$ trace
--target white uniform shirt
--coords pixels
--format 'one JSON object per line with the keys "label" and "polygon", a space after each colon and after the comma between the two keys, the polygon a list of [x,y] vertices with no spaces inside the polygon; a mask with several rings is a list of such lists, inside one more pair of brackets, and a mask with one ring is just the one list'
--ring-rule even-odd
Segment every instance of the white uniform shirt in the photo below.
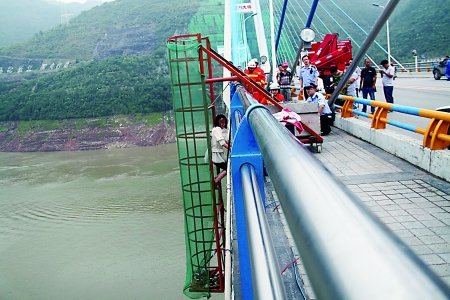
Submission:
{"label": "white uniform shirt", "polygon": [[353,83],[348,86],[347,90],[347,94],[352,96],[356,96],[356,90],[359,86],[359,74],[358,76],[356,69],[355,71],[352,75],[351,78],[354,78],[355,80]]}
{"label": "white uniform shirt", "polygon": [[[383,86],[393,86],[393,77],[389,77],[385,74],[383,74],[382,78],[382,82]],[[393,76],[395,75],[395,71],[394,67],[390,66],[387,69],[383,68],[386,73]]]}
{"label": "white uniform shirt", "polygon": [[312,83],[316,84],[317,83],[316,78],[318,78],[319,74],[319,73],[316,67],[312,65],[310,65],[307,67],[305,66],[301,67],[298,76],[301,80],[302,78],[302,88],[306,87],[304,86],[308,86]]}
{"label": "white uniform shirt", "polygon": [[318,103],[319,107],[323,105],[323,109],[321,115],[331,114],[332,113],[327,101],[323,95],[317,92],[312,96],[310,96],[307,100],[307,102]]}
{"label": "white uniform shirt", "polygon": [[223,163],[227,162],[227,149],[222,146],[226,143],[227,143],[228,135],[228,129],[226,128],[214,127],[211,132],[211,143],[212,161],[215,163]]}

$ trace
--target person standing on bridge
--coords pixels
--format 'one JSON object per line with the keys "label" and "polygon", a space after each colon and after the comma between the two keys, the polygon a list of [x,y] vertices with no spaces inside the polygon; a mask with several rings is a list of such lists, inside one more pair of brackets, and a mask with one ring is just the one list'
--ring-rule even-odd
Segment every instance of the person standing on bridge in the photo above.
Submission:
{"label": "person standing on bridge", "polygon": [[382,78],[383,90],[386,102],[393,104],[394,103],[393,92],[393,88],[394,88],[393,84],[395,72],[395,69],[389,64],[388,60],[384,60],[380,62],[383,68],[383,69],[379,70]]}
{"label": "person standing on bridge", "polygon": [[[363,97],[365,99],[367,99],[368,94],[369,95],[371,100],[375,100],[376,82],[377,76],[375,68],[372,67],[370,59],[366,58],[364,62],[365,66],[365,68],[361,70],[360,90],[362,91]],[[367,110],[367,105],[363,103],[363,107],[362,112],[366,112]],[[375,111],[375,107],[373,105],[371,108],[372,115]]]}
{"label": "person standing on bridge", "polygon": [[308,99],[308,94],[305,88],[305,87],[311,85],[309,84],[313,84],[317,86],[318,81],[319,73],[316,67],[310,63],[309,56],[305,54],[302,58],[302,61],[305,65],[301,67],[298,74],[300,85],[300,92],[299,96],[303,91],[304,100]]}
{"label": "person standing on bridge", "polygon": [[[258,68],[256,63],[254,60],[250,60],[247,65],[247,69],[244,70],[244,73],[258,85],[262,87],[264,89],[266,85],[266,78],[264,73],[262,69]],[[264,96],[253,87],[249,86],[246,86],[247,90],[251,93],[256,100],[262,104],[267,105],[267,102]]]}
{"label": "person standing on bridge", "polygon": [[[357,79],[358,81],[361,77],[361,68],[358,66],[356,66],[356,68],[354,72],[356,73],[358,78]],[[360,84],[356,83],[356,97],[359,97],[359,85]],[[348,61],[347,66],[347,67],[351,65],[353,62],[353,58],[352,58]]]}
{"label": "person standing on bridge", "polygon": [[[346,94],[355,98],[359,96],[357,94],[358,86],[359,75],[357,71],[358,70],[355,70],[350,78],[347,83],[347,92]],[[353,103],[353,109],[358,109],[358,103],[354,102]],[[348,64],[346,68],[345,72],[347,72],[348,66],[351,64]],[[357,114],[356,117],[358,116]]]}
{"label": "person standing on bridge", "polygon": [[305,87],[305,89],[309,97],[307,98],[307,102],[318,103],[319,109],[320,120],[321,128],[321,135],[324,136],[328,135],[331,131],[331,126],[333,122],[333,114],[328,104],[328,102],[325,98],[323,94],[317,92],[317,84],[312,83]]}
{"label": "person standing on bridge", "polygon": [[281,66],[281,69],[276,78],[280,87],[281,94],[283,95],[285,101],[291,101],[291,86],[292,76],[291,72],[287,70],[288,66],[288,62],[283,62]]}

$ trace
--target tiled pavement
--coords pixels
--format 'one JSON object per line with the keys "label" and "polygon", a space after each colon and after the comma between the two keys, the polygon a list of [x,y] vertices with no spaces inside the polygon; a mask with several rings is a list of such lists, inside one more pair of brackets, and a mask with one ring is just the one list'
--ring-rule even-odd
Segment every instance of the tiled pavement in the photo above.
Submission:
{"label": "tiled pavement", "polygon": [[[368,208],[400,238],[438,275],[450,286],[450,183],[443,181],[392,155],[370,144],[353,137],[333,127],[333,132],[325,138],[322,153],[315,155],[332,173],[360,198]],[[304,282],[304,286],[310,298],[314,298],[310,285],[300,262],[298,266]],[[280,262],[281,267],[285,265],[285,260]],[[281,214],[282,223],[284,223],[282,213]]]}

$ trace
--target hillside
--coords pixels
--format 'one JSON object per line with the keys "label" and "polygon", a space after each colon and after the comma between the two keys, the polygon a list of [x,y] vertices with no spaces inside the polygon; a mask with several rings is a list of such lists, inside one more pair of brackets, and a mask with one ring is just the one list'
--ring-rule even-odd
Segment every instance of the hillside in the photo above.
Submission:
{"label": "hillside", "polygon": [[[30,72],[16,73],[0,73],[0,121],[14,120],[57,119],[92,117],[120,114],[148,113],[170,109],[171,105],[165,54],[165,42],[167,37],[177,32],[186,32],[189,21],[196,12],[199,2],[194,0],[183,3],[172,0],[162,2],[154,0],[145,1],[137,0],[116,0],[91,9],[74,19],[66,26],[60,26],[49,31],[38,35],[28,42],[0,50],[0,66],[6,62],[32,66]],[[161,18],[176,5],[179,9],[169,17]],[[44,64],[49,67],[37,72]]]}
{"label": "hillside", "polygon": [[[59,119],[106,116],[116,114],[148,113],[170,109],[170,88],[168,80],[165,53],[165,39],[174,34],[189,32],[200,32],[210,35],[213,47],[217,49],[222,46],[223,2],[215,0],[204,1],[192,0],[183,2],[172,0],[162,1],[152,0],[117,0],[100,5],[82,13],[68,24],[37,34],[27,42],[0,49],[0,67],[4,67],[0,77],[0,121],[43,119]],[[419,54],[431,57],[440,57],[450,52],[443,26],[450,21],[443,8],[446,0],[424,0],[417,3],[412,0],[403,0],[391,18],[391,43],[393,55],[402,60],[411,60],[411,49],[417,49]],[[381,11],[369,2],[354,6],[354,0],[341,0],[338,4],[368,31]],[[363,40],[364,35],[331,4],[337,1],[323,0],[317,16],[323,16],[325,7],[330,13],[341,15],[342,26],[355,30],[351,34]],[[378,61],[386,56],[374,47],[368,52]],[[385,46],[385,29],[376,40]],[[331,26],[331,30],[339,32],[337,26]],[[5,72],[8,65],[12,68],[10,73]],[[347,37],[345,33],[340,33],[343,38]],[[326,31],[318,25],[319,31]],[[435,23],[428,20],[440,20]]]}
{"label": "hillside", "polygon": [[[391,53],[402,62],[413,62],[411,51],[416,48],[420,58],[431,59],[444,56],[450,54],[450,45],[448,41],[448,31],[446,27],[450,22],[450,16],[445,9],[450,4],[448,0],[401,0],[389,20],[390,26]],[[313,28],[319,32],[319,39],[322,34],[331,32],[338,33],[342,39],[352,39],[354,51],[358,51],[363,42],[375,23],[382,11],[382,7],[377,7],[372,4],[386,5],[387,0],[365,0],[361,1],[349,0],[320,0],[313,22]],[[296,10],[287,11],[286,17],[287,21],[284,25],[284,37],[290,40],[300,39],[294,34],[306,21],[306,17],[310,7],[305,2],[305,6],[300,7],[290,2],[290,7],[296,6]],[[373,59],[378,62],[386,58],[386,54],[374,43],[367,52]],[[380,32],[376,41],[387,50],[386,26]],[[282,45],[280,52],[285,52],[287,57],[295,56],[297,49],[290,50],[290,43]],[[281,11],[281,5],[276,3],[275,8]],[[269,26],[268,18],[265,22],[267,27]],[[303,10],[305,14],[298,13]]]}
{"label": "hillside", "polygon": [[[162,2],[154,0],[145,1],[139,0],[118,0],[111,2],[105,3],[82,13],[77,17],[71,20],[68,25],[55,27],[45,32],[40,32],[27,42],[0,49],[0,55],[10,57],[48,59],[56,59],[87,60],[112,56],[149,52],[159,47],[164,51],[164,42],[169,32],[169,34],[186,27],[189,20],[195,12],[198,5],[198,1],[193,1],[182,3],[172,0]],[[175,14],[171,14],[169,18],[162,18],[175,4],[179,9]]]}
{"label": "hillside", "polygon": [[[414,61],[411,52],[415,48],[420,57],[429,58],[442,57],[450,54],[450,43],[448,43],[448,32],[447,28],[450,23],[450,15],[445,11],[449,4],[449,0],[401,0],[397,6],[390,19],[390,29],[391,51],[394,56],[402,62],[409,61]],[[383,9],[373,6],[372,3],[377,3],[384,6],[388,1],[384,0],[374,1],[360,1],[357,6],[353,0],[344,0],[340,1],[330,0],[324,0],[320,2],[337,16],[339,21],[346,30],[361,44],[366,35],[362,33],[363,32],[332,4],[337,2],[342,9],[347,13],[363,28],[368,32]],[[372,46],[368,53],[378,61],[386,56],[378,47]],[[381,31],[376,40],[386,49],[387,48],[386,37],[386,28],[384,27]],[[348,37],[337,25],[333,25],[336,31],[340,33],[342,37]],[[322,11],[321,15],[325,15]],[[320,25],[319,21],[315,20]]]}
{"label": "hillside", "polygon": [[0,12],[2,12],[2,16],[0,19],[0,47],[4,47],[12,45],[16,43],[23,42],[33,37],[37,33],[41,31],[43,32],[78,15],[81,11],[88,10],[101,2],[91,0],[85,3],[58,3],[54,1],[46,0],[15,0],[13,1],[0,1]]}
{"label": "hillside", "polygon": [[447,10],[450,4],[449,0],[425,0],[421,1],[411,0],[403,0],[398,6],[398,8],[390,21],[391,35],[391,46],[394,55],[413,61],[411,54],[411,50],[416,49],[419,57],[430,58],[442,57],[446,55],[450,55],[450,49],[448,25],[450,24],[450,15]]}

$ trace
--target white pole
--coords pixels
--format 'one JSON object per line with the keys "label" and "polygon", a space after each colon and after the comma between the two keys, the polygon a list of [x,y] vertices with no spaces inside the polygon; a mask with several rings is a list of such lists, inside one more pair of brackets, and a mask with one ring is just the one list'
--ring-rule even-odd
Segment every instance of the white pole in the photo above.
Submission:
{"label": "white pole", "polygon": [[244,62],[245,66],[247,66],[248,58],[248,52],[247,48],[248,48],[247,42],[246,25],[246,21],[248,18],[248,17],[244,19],[243,30],[244,47],[244,54],[245,52]]}
{"label": "white pole", "polygon": [[390,40],[390,35],[389,24],[389,20],[386,21],[387,35],[387,46],[388,50],[387,48],[388,54],[388,62],[390,66],[391,63],[391,57]]}
{"label": "white pole", "polygon": [[266,35],[266,31],[264,27],[263,19],[263,15],[261,10],[260,1],[258,0],[252,0],[252,6],[253,10],[256,14],[254,19],[255,29],[256,36],[259,54],[257,55],[258,59],[263,56],[267,57],[267,61],[263,63],[261,61],[259,67],[263,69],[264,73],[266,74],[270,73],[270,68],[269,52],[267,40]]}
{"label": "white pole", "polygon": [[[389,66],[391,63],[391,57],[390,40],[390,33],[389,24],[389,20],[386,20],[386,24],[387,38],[387,46],[388,60]],[[380,5],[376,3],[372,3],[373,6],[382,8],[383,9],[386,7],[381,5]],[[403,68],[403,67],[397,60],[396,62]]]}
{"label": "white pole", "polygon": [[277,68],[275,44],[275,35],[274,20],[273,1],[274,0],[269,0],[269,9],[270,21],[271,41],[271,53],[272,59],[271,57],[272,65],[272,82],[276,82],[276,68]]}
{"label": "white pole", "polygon": [[418,68],[418,57],[419,56],[415,55],[415,72],[417,72]]}
{"label": "white pole", "polygon": [[[229,61],[233,60],[232,59],[231,46],[232,35],[231,37],[231,21],[230,0],[225,0],[224,15],[224,58]],[[228,87],[228,83],[224,81],[223,86],[224,91],[222,97],[222,98],[227,107],[230,107],[230,91]],[[230,71],[223,67],[223,77],[225,78],[231,76]],[[232,62],[235,63],[237,62]]]}
{"label": "white pole", "polygon": [[246,29],[246,21],[250,18],[256,15],[258,13],[253,13],[245,18],[243,22],[243,35],[245,51],[245,63],[246,65],[249,59],[248,56],[248,50]]}

